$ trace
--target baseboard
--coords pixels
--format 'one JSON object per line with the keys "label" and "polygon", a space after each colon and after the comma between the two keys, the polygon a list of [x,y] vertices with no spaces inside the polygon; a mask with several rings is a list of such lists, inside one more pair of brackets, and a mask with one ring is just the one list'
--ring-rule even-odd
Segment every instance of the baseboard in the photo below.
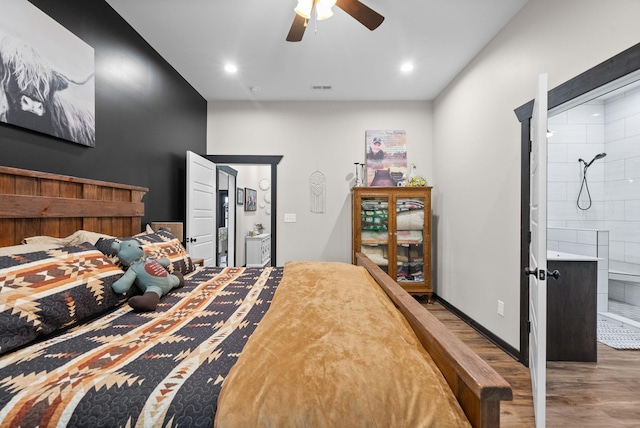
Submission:
{"label": "baseboard", "polygon": [[519,351],[515,348],[478,323],[463,312],[439,296],[434,294],[433,298],[457,316],[463,321],[494,344],[512,357],[517,361],[521,362]]}

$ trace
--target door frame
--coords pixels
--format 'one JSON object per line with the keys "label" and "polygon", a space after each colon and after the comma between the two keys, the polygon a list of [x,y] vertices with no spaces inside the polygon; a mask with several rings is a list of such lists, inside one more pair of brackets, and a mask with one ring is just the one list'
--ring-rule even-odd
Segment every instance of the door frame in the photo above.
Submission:
{"label": "door frame", "polygon": [[[513,110],[521,124],[521,225],[520,248],[520,308],[520,352],[519,359],[525,366],[529,366],[529,325],[528,312],[529,290],[529,279],[524,273],[524,269],[529,265],[529,248],[530,234],[529,229],[530,217],[529,213],[530,197],[529,193],[530,179],[530,127],[534,101],[530,101]],[[548,94],[548,111],[557,107],[626,76],[640,70],[640,42],[630,48],[601,63],[581,74],[550,90]]]}
{"label": "door frame", "polygon": [[[237,204],[235,200],[237,185],[237,175],[238,171],[226,165],[217,165],[218,179],[216,182],[216,194],[218,199],[220,192],[220,173],[223,173],[234,178],[233,183],[233,188],[228,187],[227,191],[233,201],[233,203],[229,205],[228,209],[230,214],[233,206],[233,215],[232,226],[229,230],[228,235],[233,234],[233,239],[227,241],[233,242],[233,264],[228,264],[228,266],[235,266],[236,256],[236,243],[235,236],[237,229]],[[220,205],[220,200],[216,199],[216,210],[219,211]],[[216,233],[217,229],[218,225],[216,225]],[[229,180],[227,177],[227,183]],[[219,218],[217,222],[219,223]]]}
{"label": "door frame", "polygon": [[271,212],[270,216],[271,238],[271,266],[276,266],[276,262],[277,222],[277,166],[284,156],[281,155],[204,155],[202,156],[217,164],[221,164],[270,165],[270,176],[271,184],[270,188],[271,196]]}

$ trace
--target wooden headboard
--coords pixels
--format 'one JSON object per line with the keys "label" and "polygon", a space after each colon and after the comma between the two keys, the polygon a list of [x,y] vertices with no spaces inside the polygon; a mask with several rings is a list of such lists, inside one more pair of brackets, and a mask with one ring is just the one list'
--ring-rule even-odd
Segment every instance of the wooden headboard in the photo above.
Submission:
{"label": "wooden headboard", "polygon": [[139,233],[142,228],[141,220],[144,213],[144,205],[142,199],[148,190],[147,188],[68,176],[0,166],[0,247],[19,244],[25,237],[45,235],[64,238],[81,229],[116,236],[129,236]]}

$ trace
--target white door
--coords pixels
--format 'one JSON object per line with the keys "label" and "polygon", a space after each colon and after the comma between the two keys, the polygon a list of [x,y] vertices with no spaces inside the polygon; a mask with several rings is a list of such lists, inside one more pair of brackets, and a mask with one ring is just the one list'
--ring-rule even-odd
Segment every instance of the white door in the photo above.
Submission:
{"label": "white door", "polygon": [[541,74],[538,79],[538,86],[535,99],[531,128],[532,143],[531,160],[530,226],[531,234],[529,272],[533,272],[529,277],[529,315],[531,324],[529,339],[529,357],[536,427],[541,428],[545,426],[546,410],[546,340],[547,318],[547,209],[546,205],[547,167],[547,112],[548,108],[547,87],[547,74]]}
{"label": "white door", "polygon": [[187,152],[186,185],[187,189],[186,208],[186,238],[187,250],[192,258],[203,258],[205,266],[215,265],[216,259],[216,181],[217,177],[216,164],[190,151]]}

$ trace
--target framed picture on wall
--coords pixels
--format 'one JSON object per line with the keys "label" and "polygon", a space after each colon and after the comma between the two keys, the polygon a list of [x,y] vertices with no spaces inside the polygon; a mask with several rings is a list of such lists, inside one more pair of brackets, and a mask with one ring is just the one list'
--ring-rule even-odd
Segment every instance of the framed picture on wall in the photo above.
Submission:
{"label": "framed picture on wall", "polygon": [[245,201],[245,211],[256,211],[257,209],[257,191],[253,189],[245,187],[244,191]]}
{"label": "framed picture on wall", "polygon": [[244,192],[243,188],[237,188],[237,193],[236,197],[237,205],[243,205],[244,201]]}
{"label": "framed picture on wall", "polygon": [[407,178],[407,163],[406,132],[403,130],[371,130],[365,132],[366,168],[366,177],[365,181],[367,186],[399,186],[406,185]]}
{"label": "framed picture on wall", "polygon": [[90,147],[95,147],[95,69],[93,48],[35,6],[26,1],[3,2],[0,17],[0,68],[3,72],[0,81],[0,104],[0,122],[25,128]]}

